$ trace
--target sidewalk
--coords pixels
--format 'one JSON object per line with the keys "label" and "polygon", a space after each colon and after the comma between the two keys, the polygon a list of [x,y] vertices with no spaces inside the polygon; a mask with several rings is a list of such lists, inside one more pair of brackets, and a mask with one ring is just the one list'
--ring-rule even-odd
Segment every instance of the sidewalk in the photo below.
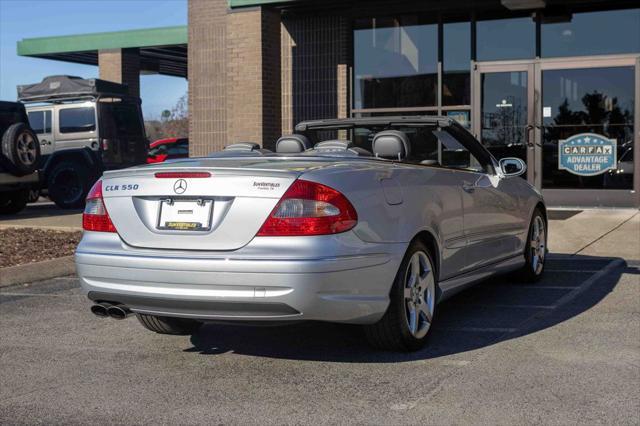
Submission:
{"label": "sidewalk", "polygon": [[[564,220],[549,220],[549,239],[548,244],[550,252],[554,254],[583,255],[611,257],[618,257],[627,260],[640,260],[640,212],[636,209],[591,209],[582,211]],[[554,212],[563,212],[561,209]]]}

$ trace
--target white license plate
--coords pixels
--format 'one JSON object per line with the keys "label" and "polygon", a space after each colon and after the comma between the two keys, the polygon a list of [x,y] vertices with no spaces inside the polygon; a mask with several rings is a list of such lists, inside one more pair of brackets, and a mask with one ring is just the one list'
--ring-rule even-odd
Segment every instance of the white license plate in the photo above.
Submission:
{"label": "white license plate", "polygon": [[203,231],[210,230],[211,226],[211,216],[213,205],[213,200],[161,200],[159,220],[157,228],[163,230],[196,231]]}

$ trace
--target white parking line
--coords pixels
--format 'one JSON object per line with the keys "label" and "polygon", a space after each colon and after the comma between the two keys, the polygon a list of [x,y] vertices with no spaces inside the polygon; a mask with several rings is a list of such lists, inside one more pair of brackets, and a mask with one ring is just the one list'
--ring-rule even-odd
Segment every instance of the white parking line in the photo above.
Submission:
{"label": "white parking line", "polygon": [[515,328],[487,327],[441,327],[437,329],[440,330],[459,332],[472,332],[474,333],[478,332],[501,333],[509,333],[518,330]]}
{"label": "white parking line", "polygon": [[554,309],[557,305],[538,305],[516,304],[464,304],[463,306],[479,307],[484,308],[506,308],[527,309]]}
{"label": "white parking line", "polygon": [[512,285],[506,284],[508,285],[499,285],[495,287],[514,289],[512,288],[519,289],[570,289],[574,289],[578,286],[548,286],[526,285]]}
{"label": "white parking line", "polygon": [[[540,309],[544,309],[553,310],[569,302],[588,289],[602,278],[609,274],[614,269],[625,263],[623,259],[617,259],[609,262],[606,266],[596,273],[592,275],[571,291],[557,300],[555,304],[547,306],[543,305],[538,307]],[[516,330],[520,330],[526,328],[531,322],[539,320],[538,313],[534,313],[518,324]],[[509,306],[514,307],[519,306],[517,305],[501,305],[505,307]],[[534,305],[519,305],[524,307],[531,307]],[[499,305],[491,305],[495,307]]]}

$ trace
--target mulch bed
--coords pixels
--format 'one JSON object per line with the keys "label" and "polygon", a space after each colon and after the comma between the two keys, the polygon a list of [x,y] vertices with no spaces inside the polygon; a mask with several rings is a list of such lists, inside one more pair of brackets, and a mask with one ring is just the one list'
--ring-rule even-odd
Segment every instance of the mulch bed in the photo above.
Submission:
{"label": "mulch bed", "polygon": [[47,230],[36,228],[7,228],[5,229],[0,229],[0,268],[4,267],[42,261],[72,255],[82,236],[82,231],[65,231]]}

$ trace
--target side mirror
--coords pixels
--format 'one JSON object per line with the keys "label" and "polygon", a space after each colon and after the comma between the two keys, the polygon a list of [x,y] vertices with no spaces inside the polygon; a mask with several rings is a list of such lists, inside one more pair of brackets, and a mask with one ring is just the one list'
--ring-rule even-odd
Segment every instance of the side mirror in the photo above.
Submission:
{"label": "side mirror", "polygon": [[504,176],[519,176],[525,173],[527,168],[525,162],[519,158],[511,157],[507,157],[499,160],[500,167]]}

